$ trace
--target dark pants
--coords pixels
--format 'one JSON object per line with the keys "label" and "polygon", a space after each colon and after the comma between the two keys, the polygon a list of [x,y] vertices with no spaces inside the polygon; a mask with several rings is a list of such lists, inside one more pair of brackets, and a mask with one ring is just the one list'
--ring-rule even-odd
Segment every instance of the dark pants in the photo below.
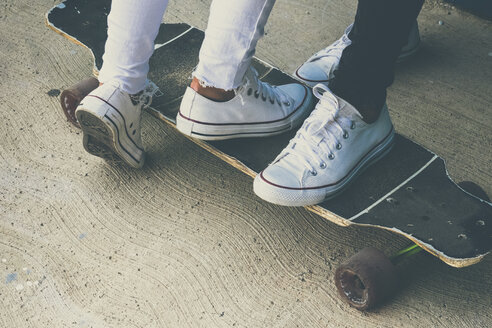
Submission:
{"label": "dark pants", "polygon": [[386,90],[394,81],[394,68],[401,49],[407,42],[410,30],[422,7],[424,0],[359,0],[354,26],[349,36],[352,42],[343,52],[338,69],[334,73],[335,77],[330,83],[330,89],[338,96],[349,102],[363,115],[366,122],[371,122],[376,120],[386,100]]}

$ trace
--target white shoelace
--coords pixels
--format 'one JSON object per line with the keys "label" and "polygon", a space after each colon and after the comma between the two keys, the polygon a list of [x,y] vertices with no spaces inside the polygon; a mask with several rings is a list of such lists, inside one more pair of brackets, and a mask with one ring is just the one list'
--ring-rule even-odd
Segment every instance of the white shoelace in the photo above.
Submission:
{"label": "white shoelace", "polygon": [[353,121],[348,118],[338,115],[339,109],[339,104],[337,99],[327,87],[321,84],[317,84],[313,89],[313,93],[320,100],[315,109],[301,127],[294,138],[290,141],[288,145],[277,158],[274,163],[286,156],[289,155],[289,163],[295,172],[303,172],[303,169],[307,169],[313,175],[317,175],[317,168],[326,169],[326,161],[332,160],[336,157],[336,152],[342,148],[340,140],[349,138],[349,134],[348,130],[355,128]]}
{"label": "white shoelace", "polygon": [[[246,83],[240,88],[245,88],[247,96],[253,96],[257,98],[261,97],[263,101],[270,101],[271,105],[277,102],[278,105],[290,106],[293,101],[291,97],[275,86],[273,86],[266,82],[261,81],[258,76],[258,72],[252,67],[248,69],[252,72],[248,72],[245,77]],[[240,90],[238,94],[241,94]],[[242,102],[243,100],[242,96],[241,98]]]}

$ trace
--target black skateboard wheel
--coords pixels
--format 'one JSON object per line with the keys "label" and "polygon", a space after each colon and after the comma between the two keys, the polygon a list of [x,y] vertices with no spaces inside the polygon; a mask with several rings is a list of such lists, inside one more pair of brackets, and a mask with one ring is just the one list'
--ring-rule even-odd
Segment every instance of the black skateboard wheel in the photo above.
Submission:
{"label": "black skateboard wheel", "polygon": [[335,283],[341,298],[357,309],[363,311],[373,308],[393,294],[398,289],[398,278],[395,267],[391,261],[380,251],[374,248],[369,247],[362,250],[347,260],[346,262],[339,266],[335,273]]}
{"label": "black skateboard wheel", "polygon": [[459,183],[458,182],[459,187],[471,194],[479,198],[488,202],[492,202],[490,198],[482,187],[475,183],[470,181],[463,181]]}
{"label": "black skateboard wheel", "polygon": [[60,98],[61,106],[66,117],[68,121],[80,129],[80,126],[75,115],[75,111],[77,107],[80,103],[82,99],[86,96],[92,91],[99,86],[99,82],[96,77],[91,77],[83,80],[71,87],[67,89],[62,92]]}

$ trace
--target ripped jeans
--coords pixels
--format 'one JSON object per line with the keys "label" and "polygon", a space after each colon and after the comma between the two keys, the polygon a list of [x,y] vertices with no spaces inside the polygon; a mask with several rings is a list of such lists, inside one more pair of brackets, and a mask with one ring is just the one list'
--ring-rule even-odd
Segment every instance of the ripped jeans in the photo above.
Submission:
{"label": "ripped jeans", "polygon": [[[241,85],[242,80],[254,54],[258,40],[263,36],[265,25],[276,0],[213,0],[204,40],[200,52],[198,66],[192,75],[200,80],[203,85],[229,90],[236,88]],[[108,36],[103,57],[103,66],[99,74],[99,79],[102,83],[113,80],[118,80],[123,90],[131,94],[136,93],[144,88],[149,68],[149,60],[154,50],[154,42],[169,0],[113,0],[111,10],[108,19]]]}

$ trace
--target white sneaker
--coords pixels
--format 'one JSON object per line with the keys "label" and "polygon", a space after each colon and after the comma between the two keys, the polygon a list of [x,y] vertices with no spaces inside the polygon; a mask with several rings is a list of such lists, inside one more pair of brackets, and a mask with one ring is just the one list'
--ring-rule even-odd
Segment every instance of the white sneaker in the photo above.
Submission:
{"label": "white sneaker", "polygon": [[333,72],[337,69],[344,49],[352,43],[348,36],[354,24],[350,24],[346,29],[341,38],[332,44],[316,53],[312,56],[294,72],[294,76],[312,88],[319,83],[327,84],[334,76]]}
{"label": "white sneaker", "polygon": [[142,107],[150,105],[152,97],[158,90],[157,86],[150,82],[143,91],[135,95],[130,95],[120,89],[118,82],[107,82],[97,88],[84,98],[77,108],[75,113],[84,134],[83,141],[84,148],[91,154],[110,160],[120,159],[136,169],[144,165],[144,151],[141,138],[140,123]]}
{"label": "white sneaker", "polygon": [[246,74],[242,86],[236,90],[236,96],[228,102],[217,102],[204,97],[188,86],[183,98],[177,118],[177,129],[187,135],[205,140],[220,140],[244,137],[259,137],[270,136],[282,133],[300,125],[307,116],[312,108],[312,92],[305,86],[295,83],[279,86],[274,86],[259,80],[258,73],[251,67]]}
{"label": "white sneaker", "polygon": [[[354,24],[350,24],[346,29],[341,38],[329,46],[316,53],[297,69],[294,73],[295,77],[311,87],[313,87],[320,82],[328,86],[328,82],[334,77],[334,72],[337,68],[344,49],[352,43],[348,36]],[[396,62],[402,62],[406,60],[416,53],[420,44],[420,38],[417,21],[416,20],[410,32],[407,44],[403,47],[399,56]]]}
{"label": "white sneaker", "polygon": [[288,206],[303,206],[317,204],[335,195],[339,192],[364,169],[387,153],[391,147],[394,135],[394,131],[386,105],[384,107],[377,121],[371,124],[364,123],[360,114],[353,106],[333,94],[326,86],[319,84],[313,89],[315,96],[321,100],[312,113],[288,145],[268,167],[255,177],[254,184],[254,190],[257,195],[265,200],[276,204]]}

